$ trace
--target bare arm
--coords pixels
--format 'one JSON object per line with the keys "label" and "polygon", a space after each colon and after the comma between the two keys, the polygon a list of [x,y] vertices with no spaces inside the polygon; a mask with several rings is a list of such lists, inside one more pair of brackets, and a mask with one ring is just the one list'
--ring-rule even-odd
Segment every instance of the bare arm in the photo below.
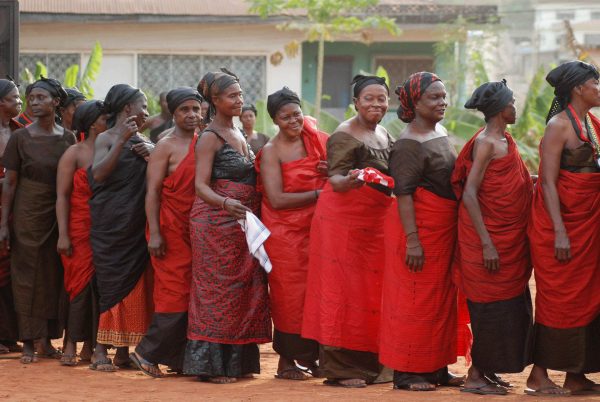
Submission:
{"label": "bare arm", "polygon": [[149,232],[148,250],[151,255],[156,257],[160,257],[164,256],[166,246],[160,230],[160,200],[163,180],[167,175],[170,155],[169,148],[169,144],[163,142],[156,146],[154,151],[150,156],[147,169],[147,190],[145,200],[145,208],[148,222]]}
{"label": "bare arm", "polygon": [[483,261],[486,268],[491,271],[495,271],[499,269],[499,257],[496,249],[484,224],[478,197],[478,192],[485,174],[487,168],[494,155],[494,147],[489,141],[476,141],[473,151],[473,164],[471,169],[467,178],[462,200],[468,212],[472,222],[480,238],[483,249]]}
{"label": "bare arm", "polygon": [[547,126],[544,134],[541,151],[541,182],[545,206],[552,221],[555,234],[555,257],[561,262],[567,262],[571,257],[570,242],[563,221],[560,210],[560,201],[557,189],[557,184],[560,168],[560,160],[562,151],[566,145],[567,139],[565,133],[570,133],[571,128],[566,121],[555,118]]}
{"label": "bare arm", "polygon": [[196,157],[195,184],[196,194],[207,203],[216,207],[221,207],[237,219],[241,219],[245,218],[245,211],[252,211],[237,200],[222,196],[214,192],[210,186],[210,183],[215,153],[221,148],[222,144],[220,140],[211,132],[205,132],[197,142],[195,150]]}
{"label": "bare arm", "polygon": [[64,153],[59,162],[57,170],[57,190],[56,211],[59,234],[57,249],[58,253],[70,256],[72,253],[72,245],[70,239],[69,226],[70,204],[70,198],[73,187],[73,178],[77,167],[76,146],[73,145]]}
{"label": "bare arm", "polygon": [[[94,181],[101,183],[106,180],[117,166],[120,153],[124,145],[137,130],[137,125],[135,122],[135,117],[131,116],[121,123],[114,127],[108,132],[103,133],[98,136],[95,142],[94,149],[94,159],[92,167],[92,172]],[[111,135],[116,135],[117,140],[113,142]]]}
{"label": "bare arm", "polygon": [[10,249],[10,242],[9,217],[12,212],[13,203],[16,187],[18,180],[18,175],[17,171],[11,170],[6,170],[5,179],[3,185],[1,201],[2,209],[0,225],[0,241],[3,245],[4,249]]}
{"label": "bare arm", "polygon": [[271,206],[276,210],[296,208],[315,203],[318,197],[319,190],[315,190],[299,193],[289,193],[283,192],[283,184],[281,166],[277,153],[276,148],[271,145],[267,145],[262,149],[261,166],[261,174],[267,197]]}
{"label": "bare arm", "polygon": [[404,231],[406,235],[406,260],[405,262],[408,266],[410,271],[414,272],[418,272],[422,271],[424,263],[424,252],[418,236],[413,199],[413,195],[399,195],[397,199],[398,201],[398,209]]}

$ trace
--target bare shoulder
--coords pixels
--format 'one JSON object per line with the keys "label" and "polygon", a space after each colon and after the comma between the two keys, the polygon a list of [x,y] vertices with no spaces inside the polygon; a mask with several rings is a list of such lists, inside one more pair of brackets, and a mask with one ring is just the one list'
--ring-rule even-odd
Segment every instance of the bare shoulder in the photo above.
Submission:
{"label": "bare shoulder", "polygon": [[563,142],[567,140],[569,136],[573,134],[573,129],[572,124],[565,112],[561,112],[555,116],[550,119],[546,127],[544,134],[544,142],[553,141],[561,141]]}

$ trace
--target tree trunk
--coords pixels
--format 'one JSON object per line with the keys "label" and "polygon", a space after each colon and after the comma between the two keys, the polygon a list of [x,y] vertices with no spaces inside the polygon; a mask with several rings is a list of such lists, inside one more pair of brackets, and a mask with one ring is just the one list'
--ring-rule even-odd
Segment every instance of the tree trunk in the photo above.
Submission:
{"label": "tree trunk", "polygon": [[325,34],[321,33],[318,44],[317,74],[316,81],[315,109],[314,116],[316,119],[320,118],[321,107],[322,95],[323,81],[324,59],[324,35]]}

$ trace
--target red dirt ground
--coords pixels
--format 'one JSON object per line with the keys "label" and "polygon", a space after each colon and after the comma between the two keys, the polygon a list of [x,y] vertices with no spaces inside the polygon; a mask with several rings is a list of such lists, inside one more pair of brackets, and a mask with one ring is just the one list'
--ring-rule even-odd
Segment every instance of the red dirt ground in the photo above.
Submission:
{"label": "red dirt ground", "polygon": [[[600,396],[573,396],[566,398],[541,398],[525,395],[523,391],[529,368],[524,373],[502,375],[515,385],[508,396],[478,396],[459,392],[457,388],[441,388],[434,392],[421,393],[393,390],[391,384],[380,384],[361,389],[343,389],[322,385],[322,379],[313,379],[302,381],[277,380],[273,376],[276,371],[278,357],[268,344],[261,347],[261,363],[262,373],[253,379],[245,379],[233,384],[220,385],[196,382],[193,377],[169,375],[161,379],[154,379],[134,370],[123,370],[113,373],[102,373],[89,370],[86,364],[81,363],[76,367],[61,367],[57,360],[42,359],[37,363],[25,365],[19,363],[20,354],[0,355],[0,401],[148,401],[300,401],[325,400],[348,401],[479,401],[485,400],[534,402],[539,400],[552,401],[600,401]],[[463,359],[450,367],[455,374],[467,374]],[[564,379],[563,374],[552,372],[551,376],[559,385]],[[600,372],[588,377],[600,383]],[[535,286],[532,281],[532,293],[535,294]],[[54,346],[60,346],[62,342],[57,340]]]}

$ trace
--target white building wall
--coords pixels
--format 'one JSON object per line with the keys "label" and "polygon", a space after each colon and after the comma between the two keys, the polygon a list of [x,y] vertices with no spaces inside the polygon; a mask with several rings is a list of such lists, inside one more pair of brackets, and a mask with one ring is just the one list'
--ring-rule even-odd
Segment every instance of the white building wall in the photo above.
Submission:
{"label": "white building wall", "polygon": [[98,40],[103,47],[104,57],[102,71],[95,85],[96,97],[103,97],[112,84],[122,82],[137,86],[137,54],[237,55],[265,56],[267,60],[266,87],[267,95],[285,85],[296,92],[301,90],[302,59],[301,52],[294,58],[284,58],[281,64],[274,66],[269,62],[269,56],[276,51],[283,51],[284,46],[292,40],[303,40],[299,33],[278,31],[273,25],[253,24],[249,25],[197,24],[99,23],[68,23],[36,24],[22,23],[20,34],[20,52],[61,53],[81,53],[84,67],[90,50]]}

